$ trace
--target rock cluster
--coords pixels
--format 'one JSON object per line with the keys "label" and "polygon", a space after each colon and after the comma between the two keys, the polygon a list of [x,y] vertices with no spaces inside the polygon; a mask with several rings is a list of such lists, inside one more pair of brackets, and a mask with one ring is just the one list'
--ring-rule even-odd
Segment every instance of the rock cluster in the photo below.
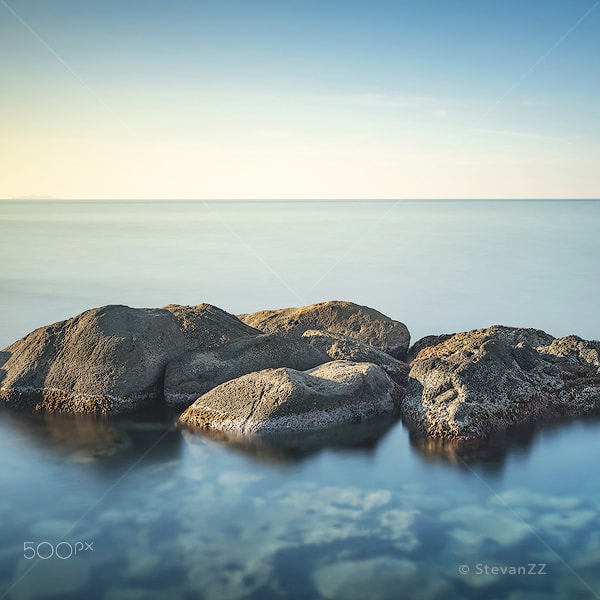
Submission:
{"label": "rock cluster", "polygon": [[70,319],[37,329],[0,353],[0,402],[21,410],[115,414],[167,406],[184,410],[179,420],[183,425],[244,434],[321,429],[333,425],[397,413],[415,433],[439,439],[479,439],[521,423],[550,418],[600,413],[600,343],[571,336],[557,339],[540,330],[499,326],[453,334],[426,336],[409,347],[410,336],[405,325],[370,308],[347,302],[333,301],[307,306],[235,316],[211,305],[186,306],[170,305],[162,309],[138,309],[114,305],[90,310]]}
{"label": "rock cluster", "polygon": [[[361,341],[335,332],[313,330],[307,336],[281,328],[278,333],[265,332],[214,306],[203,304],[196,306],[169,305],[163,309],[136,309],[123,306],[108,306],[87,311],[71,319],[38,329],[7,348],[0,355],[0,399],[6,405],[23,410],[114,414],[166,405],[182,409],[194,404],[182,419],[184,423],[223,429],[223,418],[202,419],[200,413],[227,414],[234,425],[227,429],[243,432],[300,429],[317,429],[331,425],[397,411],[407,381],[408,365]],[[408,347],[408,331],[404,325],[370,309],[349,303],[332,302],[320,304],[317,313],[323,317],[322,323],[344,331],[354,331],[378,342],[379,346],[398,350],[398,340]],[[313,307],[307,307],[299,313],[310,313]]]}

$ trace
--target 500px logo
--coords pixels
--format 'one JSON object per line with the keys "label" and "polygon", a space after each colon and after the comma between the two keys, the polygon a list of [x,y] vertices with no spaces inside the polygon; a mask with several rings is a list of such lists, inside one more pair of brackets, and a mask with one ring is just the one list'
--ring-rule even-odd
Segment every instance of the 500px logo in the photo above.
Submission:
{"label": "500px logo", "polygon": [[61,560],[65,560],[83,552],[93,551],[93,542],[88,542],[78,541],[73,544],[63,541],[60,542],[55,545],[46,541],[37,543],[33,542],[24,542],[24,558],[30,560],[35,558],[39,558],[45,560],[49,559],[55,556]]}

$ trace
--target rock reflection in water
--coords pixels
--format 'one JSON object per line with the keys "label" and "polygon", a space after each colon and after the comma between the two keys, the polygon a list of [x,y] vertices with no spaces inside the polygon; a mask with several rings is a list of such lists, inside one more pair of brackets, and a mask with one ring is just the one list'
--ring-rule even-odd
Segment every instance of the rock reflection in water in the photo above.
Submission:
{"label": "rock reflection in water", "polygon": [[206,439],[214,440],[259,461],[285,464],[303,460],[328,448],[352,452],[374,452],[378,444],[397,422],[395,418],[381,418],[365,422],[345,424],[324,430],[249,436],[222,431],[188,428],[182,428],[184,438],[190,443],[201,442]]}
{"label": "rock reflection in water", "polygon": [[[600,488],[594,474],[598,427],[590,421],[534,430],[501,448],[502,478],[485,471],[485,455],[494,465],[494,444],[465,447],[409,444],[408,432],[399,422],[359,423],[322,433],[238,440],[216,440],[206,435],[171,428],[172,422],[146,422],[15,415],[0,410],[0,445],[5,461],[0,512],[4,526],[0,549],[0,591],[14,586],[12,597],[33,600],[43,597],[117,599],[122,598],[232,600],[303,598],[342,600],[365,597],[434,600],[457,598],[512,600],[532,597],[593,597],[556,557],[559,553],[594,590],[598,585],[597,566],[600,555]],[[41,562],[39,568],[24,576],[31,563],[23,558],[23,540],[55,541],[63,537],[68,541],[93,540],[94,553],[71,561]],[[531,578],[466,576],[457,570],[458,565],[484,563],[492,565],[546,563],[549,577]],[[71,457],[81,453],[90,459],[74,466]],[[453,467],[476,463],[477,473]],[[121,434],[128,445],[118,444]]]}
{"label": "rock reflection in water", "polygon": [[172,428],[171,422],[137,422],[129,420],[112,418],[101,415],[53,413],[37,414],[26,414],[4,409],[2,413],[2,420],[14,431],[18,432],[16,443],[26,442],[44,452],[49,452],[60,461],[83,464],[97,464],[105,467],[122,459],[140,457],[156,444],[160,453],[178,454],[180,434]]}
{"label": "rock reflection in water", "polygon": [[410,444],[413,450],[423,459],[429,462],[449,463],[457,467],[467,469],[472,465],[476,465],[490,474],[501,472],[504,468],[507,458],[518,454],[525,455],[529,454],[534,448],[536,440],[541,436],[564,431],[569,424],[576,423],[583,426],[597,427],[600,422],[600,417],[591,417],[587,416],[566,419],[524,424],[510,429],[481,440],[452,440],[423,436],[413,432],[409,433]]}

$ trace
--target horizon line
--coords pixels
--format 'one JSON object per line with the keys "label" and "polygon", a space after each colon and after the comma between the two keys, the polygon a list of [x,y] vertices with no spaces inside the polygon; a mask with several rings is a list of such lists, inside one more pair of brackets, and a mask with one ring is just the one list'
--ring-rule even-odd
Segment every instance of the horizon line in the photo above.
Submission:
{"label": "horizon line", "polygon": [[0,198],[0,202],[90,202],[227,202],[369,202],[413,202],[472,201],[476,202],[485,201],[600,201],[600,197],[489,197],[467,198],[460,197],[440,198],[435,197],[419,198],[375,198],[371,197],[359,198],[236,198],[129,198],[102,198],[98,197],[78,198],[70,198],[43,196],[20,196]]}

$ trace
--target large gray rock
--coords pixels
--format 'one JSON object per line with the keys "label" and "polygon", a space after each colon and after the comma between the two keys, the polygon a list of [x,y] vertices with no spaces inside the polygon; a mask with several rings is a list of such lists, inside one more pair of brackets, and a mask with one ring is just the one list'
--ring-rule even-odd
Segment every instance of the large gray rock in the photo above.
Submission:
{"label": "large gray rock", "polygon": [[267,310],[249,314],[237,315],[243,322],[264,332],[285,334],[299,336],[308,330],[322,330],[347,335],[362,341],[401,360],[405,359],[410,339],[410,335],[406,326],[371,308],[344,301],[330,301],[297,308],[288,308],[277,310]]}
{"label": "large gray rock", "polygon": [[356,362],[367,362],[376,364],[385,370],[388,375],[397,383],[402,386],[406,386],[410,368],[407,364],[392,357],[388,354],[350,336],[314,330],[308,330],[302,334],[302,339],[307,341],[315,348],[328,356],[330,360],[344,360]]}
{"label": "large gray rock", "polygon": [[180,416],[180,423],[185,425],[246,434],[301,430],[315,430],[346,422],[355,421],[395,412],[399,405],[401,395],[397,387],[380,367],[374,364],[333,361],[305,372],[288,368],[268,369],[248,374],[220,385],[202,396]]}
{"label": "large gray rock", "polygon": [[405,421],[420,433],[437,437],[460,439],[482,438],[513,425],[538,419],[556,417],[562,415],[581,415],[600,412],[600,377],[598,373],[598,358],[599,342],[588,342],[572,336],[558,340],[540,330],[494,326],[489,328],[456,334],[438,345],[426,347],[415,358],[409,377],[408,393],[403,401],[402,410]]}
{"label": "large gray rock", "polygon": [[327,355],[305,341],[283,337],[275,334],[263,334],[261,335],[241,338],[220,346],[213,350],[202,352],[189,352],[171,361],[167,366],[165,374],[165,401],[172,406],[188,406],[199,397],[218,385],[246,374],[269,368],[289,367],[303,372],[331,360]]}
{"label": "large gray rock", "polygon": [[219,308],[209,304],[202,304],[195,306],[187,306],[171,304],[164,308],[174,315],[180,326],[186,341],[188,351],[201,351],[210,350],[236,339],[249,336],[258,335],[262,332],[247,325],[231,314]]}
{"label": "large gray rock", "polygon": [[116,305],[89,310],[73,318],[35,330],[3,351],[0,367],[0,399],[8,405],[29,410],[116,413],[134,409],[162,399],[162,376],[167,362],[185,351],[185,339],[176,319],[170,311],[158,309],[137,309]]}

